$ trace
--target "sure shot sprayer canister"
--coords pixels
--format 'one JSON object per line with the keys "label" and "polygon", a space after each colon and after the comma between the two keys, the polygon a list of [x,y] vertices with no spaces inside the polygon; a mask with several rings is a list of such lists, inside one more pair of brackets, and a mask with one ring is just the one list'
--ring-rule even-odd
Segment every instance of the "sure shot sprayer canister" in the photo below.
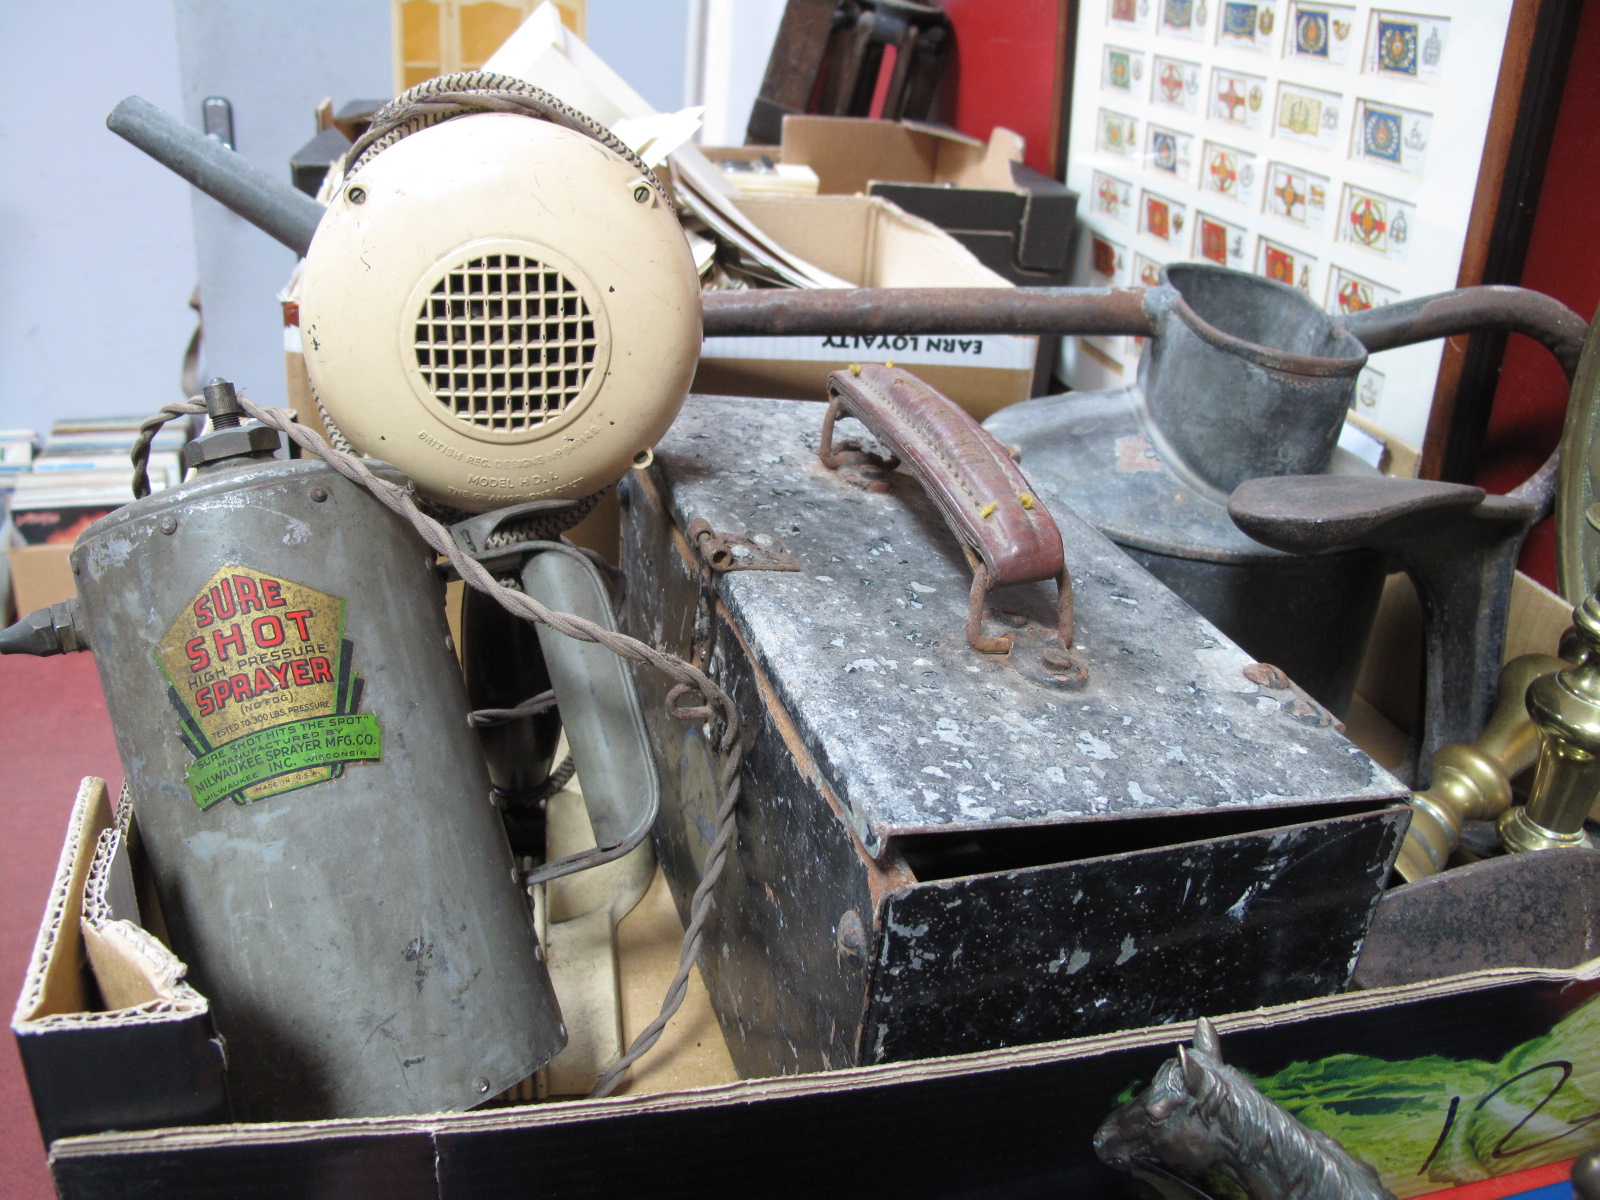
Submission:
{"label": "sure shot sprayer canister", "polygon": [[94,653],[166,927],[226,1042],[229,1095],[236,1119],[267,1121],[466,1110],[534,1073],[567,1038],[476,739],[444,614],[443,586],[433,555],[402,519],[318,459],[277,460],[275,431],[240,425],[232,386],[216,380],[205,391],[215,430],[186,447],[190,481],[123,507],[86,528],[72,553],[77,604],[39,612],[0,635],[0,649],[40,652],[86,644]]}

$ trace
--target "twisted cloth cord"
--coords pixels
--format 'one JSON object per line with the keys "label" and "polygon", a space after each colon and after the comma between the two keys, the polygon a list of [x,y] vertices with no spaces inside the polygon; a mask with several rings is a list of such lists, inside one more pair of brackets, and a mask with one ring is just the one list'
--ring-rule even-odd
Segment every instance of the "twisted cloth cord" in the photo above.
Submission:
{"label": "twisted cloth cord", "polygon": [[[510,708],[499,709],[487,708],[474,710],[468,714],[468,723],[475,728],[493,727],[512,721],[539,715],[556,707],[556,698],[553,690],[547,690],[533,696]],[[569,753],[550,772],[541,784],[517,801],[521,803],[536,803],[544,801],[565,787],[576,774],[575,758]],[[520,587],[498,580],[499,585],[520,591]],[[512,799],[495,787],[496,793],[507,799]]]}
{"label": "twisted cloth cord", "polygon": [[197,398],[189,401],[176,401],[166,404],[156,413],[142,420],[130,456],[133,467],[132,490],[135,499],[142,499],[151,493],[148,477],[148,461],[151,444],[157,432],[169,421],[185,416],[206,413],[206,407]]}
{"label": "twisted cloth cord", "polygon": [[510,113],[538,118],[593,139],[637,169],[643,179],[671,209],[671,200],[662,184],[636,153],[603,125],[549,93],[513,76],[481,71],[467,71],[438,77],[411,87],[377,111],[365,133],[354,144],[344,158],[343,176],[349,178],[374,156],[408,135],[455,117],[477,113]]}
{"label": "twisted cloth cord", "polygon": [[[427,545],[450,562],[467,585],[491,595],[505,610],[584,642],[600,644],[626,660],[650,666],[676,681],[665,698],[671,715],[680,720],[703,721],[722,730],[715,740],[722,762],[718,783],[719,801],[713,836],[700,882],[693,895],[676,971],[657,1015],[620,1058],[603,1072],[591,1096],[606,1097],[621,1083],[629,1067],[653,1047],[686,996],[689,977],[702,948],[714,890],[724,869],[736,828],[734,820],[740,794],[741,726],[734,702],[713,680],[686,660],[575,615],[551,610],[529,595],[498,585],[488,570],[461,551],[445,527],[419,509],[408,488],[378,477],[356,456],[334,450],[319,435],[296,421],[290,410],[260,406],[241,396],[237,399],[247,415],[284,434],[410,523]],[[206,411],[202,403],[171,402],[142,423],[132,453],[135,495],[149,495],[147,464],[151,439],[168,419]],[[703,703],[687,706],[682,700],[697,695]]]}

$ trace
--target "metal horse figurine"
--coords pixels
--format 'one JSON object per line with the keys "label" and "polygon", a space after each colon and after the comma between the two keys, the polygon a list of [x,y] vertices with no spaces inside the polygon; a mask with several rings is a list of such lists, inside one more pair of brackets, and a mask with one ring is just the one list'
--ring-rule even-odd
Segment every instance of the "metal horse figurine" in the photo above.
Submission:
{"label": "metal horse figurine", "polygon": [[1219,1038],[1209,1021],[1198,1019],[1191,1051],[1179,1046],[1176,1058],[1164,1062],[1145,1091],[1110,1115],[1094,1136],[1096,1155],[1109,1166],[1140,1175],[1169,1195],[1204,1195],[1185,1185],[1181,1192],[1171,1190],[1179,1175],[1196,1179],[1210,1171],[1236,1182],[1252,1200],[1394,1200],[1372,1167],[1354,1158],[1330,1137],[1308,1129],[1281,1107],[1264,1097],[1244,1074],[1222,1062]]}

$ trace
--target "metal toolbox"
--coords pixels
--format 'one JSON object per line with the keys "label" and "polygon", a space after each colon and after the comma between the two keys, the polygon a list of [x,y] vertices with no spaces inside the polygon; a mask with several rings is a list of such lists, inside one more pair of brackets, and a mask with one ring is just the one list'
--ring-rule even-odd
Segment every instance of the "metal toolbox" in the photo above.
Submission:
{"label": "metal toolbox", "polygon": [[[1054,513],[1076,597],[1075,674],[1060,671],[1058,589],[1050,582],[977,590],[961,544],[908,470],[888,471],[866,450],[832,471],[819,460],[823,404],[693,396],[648,469],[623,484],[624,623],[630,633],[699,662],[736,699],[746,724],[737,845],[719,886],[699,959],[737,1066],[747,1076],[842,1068],[1095,1034],[1325,995],[1344,987],[1406,825],[1405,788],[1350,743],[1284,677],[1249,658],[1097,532],[1067,512]],[[645,672],[637,677],[663,780],[657,846],[681,912],[687,910],[712,834],[716,769],[705,728],[666,717],[664,684]],[[945,430],[905,459],[912,465],[968,452],[972,430],[921,422]],[[1011,642],[1009,654],[980,653],[963,634],[974,597],[980,637]],[[887,391],[908,375],[868,366]]]}

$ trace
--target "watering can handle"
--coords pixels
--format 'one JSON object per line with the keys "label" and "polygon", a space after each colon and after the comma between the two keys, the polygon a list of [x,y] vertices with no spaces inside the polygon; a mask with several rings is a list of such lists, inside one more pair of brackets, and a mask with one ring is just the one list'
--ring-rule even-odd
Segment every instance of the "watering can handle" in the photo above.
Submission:
{"label": "watering can handle", "polygon": [[[1548,350],[1572,385],[1590,327],[1582,317],[1554,298],[1529,289],[1500,285],[1480,285],[1402,301],[1355,313],[1345,318],[1346,327],[1371,353],[1439,338],[1486,332],[1520,333],[1538,342]],[[1544,464],[1509,494],[1533,503],[1540,519],[1549,512],[1557,491],[1559,468],[1563,493],[1569,489],[1568,479],[1578,473],[1571,462],[1563,468],[1560,444]],[[1563,589],[1574,604],[1581,602],[1593,581],[1579,582],[1567,563],[1584,526],[1580,513],[1588,504],[1579,504],[1579,512],[1564,515],[1558,537]]]}
{"label": "watering can handle", "polygon": [[1557,510],[1557,567],[1562,594],[1576,607],[1595,587],[1600,539],[1585,517],[1600,493],[1586,450],[1596,429],[1593,368],[1576,387],[1587,340],[1594,341],[1583,318],[1556,299],[1528,289],[1497,285],[1470,287],[1400,302],[1352,314],[1344,320],[1348,329],[1372,352],[1436,338],[1483,332],[1518,332],[1542,344],[1551,354],[1573,388],[1563,438],[1545,463],[1509,495],[1531,502],[1541,519],[1554,503]]}
{"label": "watering can handle", "polygon": [[1372,352],[1441,338],[1480,332],[1514,332],[1524,334],[1545,346],[1560,365],[1569,383],[1574,376],[1589,324],[1561,302],[1539,292],[1512,286],[1482,285],[1401,301],[1355,313],[1346,318],[1347,328]]}
{"label": "watering can handle", "polygon": [[990,587],[1055,579],[1060,586],[1059,634],[1063,647],[1071,649],[1073,633],[1072,587],[1060,531],[1004,447],[954,402],[906,370],[869,364],[832,373],[828,382],[829,401],[817,455],[832,470],[841,462],[833,447],[833,427],[840,414],[856,417],[901,461],[935,501],[949,528],[959,539],[975,572],[966,630],[969,644],[986,653],[1004,653],[1010,649],[1010,638],[985,636],[981,630],[983,599]]}

